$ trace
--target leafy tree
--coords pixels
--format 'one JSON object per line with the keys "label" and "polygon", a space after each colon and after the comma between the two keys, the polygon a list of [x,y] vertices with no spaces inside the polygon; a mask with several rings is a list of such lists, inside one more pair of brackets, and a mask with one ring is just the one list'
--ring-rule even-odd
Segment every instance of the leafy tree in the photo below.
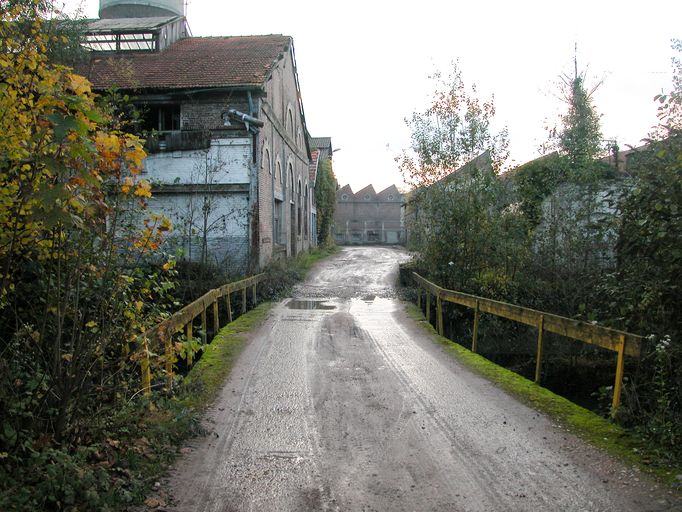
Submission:
{"label": "leafy tree", "polygon": [[[660,124],[655,128],[646,148],[633,156],[629,166],[634,184],[619,197],[620,220],[616,270],[602,283],[601,289],[605,312],[617,326],[651,336],[652,342],[634,380],[627,389],[627,406],[622,412],[623,419],[636,425],[645,436],[666,447],[667,456],[682,456],[682,320],[679,314],[680,278],[682,271],[682,65],[678,56],[673,59],[674,89],[668,95],[658,96]],[[682,41],[674,39],[672,48],[682,53]]]}
{"label": "leafy tree", "polygon": [[491,126],[495,113],[494,100],[480,101],[476,95],[476,85],[468,89],[463,81],[461,71],[455,63],[451,73],[446,79],[438,71],[434,76],[435,88],[430,107],[422,113],[416,111],[410,119],[404,120],[411,131],[412,151],[403,153],[397,160],[400,169],[407,184],[419,187],[435,183],[453,172],[485,151],[490,151],[494,170],[499,171],[508,155],[508,140],[506,128],[497,133],[493,132]]}
{"label": "leafy tree", "polygon": [[318,172],[315,185],[315,194],[317,213],[317,237],[319,245],[323,246],[331,243],[332,238],[331,231],[334,219],[337,183],[332,168],[331,160],[321,160],[319,163]]}
{"label": "leafy tree", "polygon": [[507,138],[506,129],[494,134],[492,127],[495,110],[493,100],[482,102],[476,97],[476,87],[466,88],[460,70],[455,66],[447,81],[436,73],[436,88],[431,106],[424,113],[415,113],[406,122],[412,131],[412,154],[404,153],[398,160],[405,181],[417,186],[410,195],[407,217],[410,245],[418,254],[420,268],[427,269],[432,277],[445,286],[474,293],[496,294],[507,297],[511,292],[510,284],[525,251],[522,247],[526,239],[526,231],[519,222],[520,216],[511,208],[507,186],[496,176],[507,155]]}
{"label": "leafy tree", "polygon": [[[143,262],[157,253],[162,235],[170,229],[168,220],[147,213],[145,201],[150,195],[150,184],[138,177],[145,154],[138,138],[120,132],[104,111],[98,107],[88,81],[67,68],[50,62],[48,52],[55,36],[45,30],[44,20],[49,18],[49,4],[35,0],[0,3],[0,133],[0,310],[0,489],[11,486],[18,473],[40,460],[52,466],[68,457],[75,446],[89,443],[101,433],[111,410],[126,403],[140,388],[137,359],[148,357],[148,349],[134,342],[140,333],[164,315],[164,303],[171,285],[169,263],[155,271]],[[64,508],[63,498],[56,489],[48,496],[35,495],[27,485],[18,494],[28,510]],[[91,499],[90,508],[99,508]],[[60,482],[50,481],[58,489]]]}
{"label": "leafy tree", "polygon": [[588,92],[585,87],[585,74],[577,74],[569,81],[564,77],[566,89],[568,93],[565,100],[568,105],[568,111],[562,118],[563,129],[559,136],[560,146],[567,156],[572,169],[579,176],[583,170],[589,169],[594,160],[598,157],[601,150],[602,135],[600,125],[600,117],[597,113],[593,103],[592,95],[596,88]]}
{"label": "leafy tree", "polygon": [[513,170],[510,175],[516,188],[521,212],[528,222],[530,229],[534,228],[542,221],[543,211],[543,204],[546,198],[555,191],[562,178],[564,165],[560,156],[555,152],[522,165]]}

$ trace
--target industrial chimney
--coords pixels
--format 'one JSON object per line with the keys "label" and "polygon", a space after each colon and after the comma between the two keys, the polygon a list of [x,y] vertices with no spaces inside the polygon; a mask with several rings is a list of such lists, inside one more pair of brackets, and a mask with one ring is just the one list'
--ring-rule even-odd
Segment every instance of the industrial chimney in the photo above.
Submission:
{"label": "industrial chimney", "polygon": [[99,13],[100,19],[125,18],[143,18],[167,16],[184,16],[184,0],[100,0],[100,8]]}

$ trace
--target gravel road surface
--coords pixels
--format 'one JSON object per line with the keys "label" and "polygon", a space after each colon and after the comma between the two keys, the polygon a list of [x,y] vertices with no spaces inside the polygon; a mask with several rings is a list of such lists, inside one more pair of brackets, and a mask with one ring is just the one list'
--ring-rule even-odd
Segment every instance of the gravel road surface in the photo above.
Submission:
{"label": "gravel road surface", "polygon": [[640,474],[585,444],[541,414],[520,403],[445,355],[406,313],[394,290],[398,263],[406,259],[406,253],[389,247],[349,248],[322,263],[292,297],[276,305],[264,325],[255,331],[205,422],[211,434],[190,444],[166,485],[173,495],[171,510],[196,512],[337,510],[344,511],[640,511],[682,510],[679,499]]}

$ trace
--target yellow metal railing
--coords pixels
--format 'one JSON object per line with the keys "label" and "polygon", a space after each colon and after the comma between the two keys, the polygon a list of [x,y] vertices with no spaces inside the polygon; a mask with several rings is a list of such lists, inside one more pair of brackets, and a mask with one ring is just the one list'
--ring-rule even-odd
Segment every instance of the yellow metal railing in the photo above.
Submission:
{"label": "yellow metal railing", "polygon": [[[208,292],[170,317],[145,332],[141,337],[143,356],[140,361],[142,376],[142,383],[145,394],[149,394],[151,390],[151,354],[150,343],[156,346],[164,346],[165,371],[169,389],[172,385],[173,375],[173,363],[175,359],[175,346],[172,340],[174,335],[184,330],[188,341],[193,340],[193,323],[197,317],[201,316],[201,335],[203,344],[207,343],[207,310],[212,309],[213,332],[217,333],[220,328],[219,307],[219,300],[224,299],[227,312],[227,324],[233,321],[231,294],[241,291],[241,310],[243,315],[247,310],[247,291],[251,289],[252,305],[257,303],[257,284],[264,280],[265,274],[259,274],[242,280],[226,284]],[[192,353],[190,352],[187,358],[188,365],[192,365]]]}
{"label": "yellow metal railing", "polygon": [[535,382],[540,383],[541,378],[544,332],[550,332],[604,348],[617,353],[617,362],[612,407],[613,413],[620,406],[625,356],[639,357],[643,340],[641,336],[593,324],[494,300],[442,288],[424,278],[415,272],[411,272],[418,289],[418,306],[422,308],[422,289],[426,296],[425,314],[427,321],[431,322],[431,296],[436,298],[436,328],[441,337],[444,331],[443,320],[443,301],[454,303],[474,309],[474,320],[471,350],[477,352],[479,322],[481,313],[487,313],[537,328],[538,332],[535,378]]}

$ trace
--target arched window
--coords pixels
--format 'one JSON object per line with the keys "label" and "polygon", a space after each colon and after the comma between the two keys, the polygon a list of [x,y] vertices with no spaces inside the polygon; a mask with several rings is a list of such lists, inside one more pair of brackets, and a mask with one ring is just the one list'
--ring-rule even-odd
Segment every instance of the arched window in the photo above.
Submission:
{"label": "arched window", "polygon": [[272,169],[270,159],[270,155],[269,151],[266,147],[263,152],[263,155],[261,164],[261,168],[262,168],[268,171],[268,174],[272,175]]}
{"label": "arched window", "polygon": [[304,234],[307,238],[309,234],[309,190],[308,184],[306,182],[304,190],[304,218],[305,216],[304,225]]}
{"label": "arched window", "polygon": [[276,174],[275,178],[281,185],[282,181],[281,164],[279,161],[278,162],[277,160],[276,167]]}
{"label": "arched window", "polygon": [[297,213],[297,217],[298,235],[302,235],[303,213],[302,208],[303,204],[302,197],[302,185],[300,180],[298,180],[297,194],[298,204]]}
{"label": "arched window", "polygon": [[286,129],[288,134],[290,135],[293,140],[294,134],[294,126],[293,115],[291,107],[289,107],[287,111]]}

